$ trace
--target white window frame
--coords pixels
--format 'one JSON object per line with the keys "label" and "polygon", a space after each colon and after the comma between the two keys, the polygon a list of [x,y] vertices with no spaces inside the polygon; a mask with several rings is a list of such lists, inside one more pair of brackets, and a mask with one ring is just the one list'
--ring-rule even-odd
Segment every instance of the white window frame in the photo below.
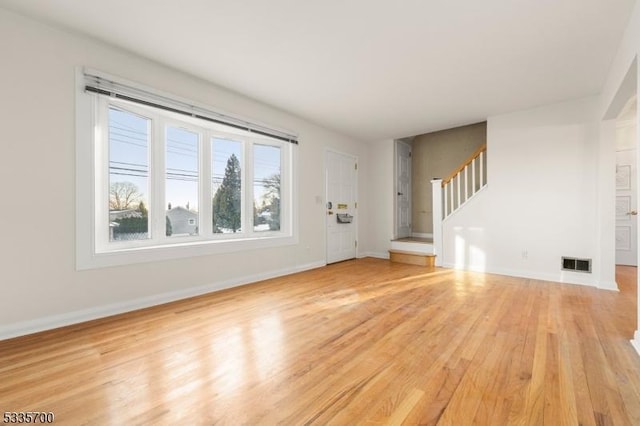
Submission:
{"label": "white window frame", "polygon": [[[297,244],[297,210],[294,198],[297,177],[296,162],[297,149],[290,143],[217,124],[84,91],[84,71],[78,68],[76,78],[76,265],[78,270],[232,252]],[[109,181],[108,148],[108,110],[111,105],[151,119],[149,151],[149,196],[148,203],[150,240],[109,241],[108,228],[109,223],[108,192]],[[165,227],[165,140],[166,130],[168,126],[181,127],[199,134],[199,193],[198,212],[199,234],[186,236],[165,236]],[[211,200],[213,196],[211,178],[212,139],[216,137],[243,141],[242,176],[242,233],[213,234],[211,222]],[[280,231],[253,231],[253,144],[276,146],[280,148],[281,162]]]}

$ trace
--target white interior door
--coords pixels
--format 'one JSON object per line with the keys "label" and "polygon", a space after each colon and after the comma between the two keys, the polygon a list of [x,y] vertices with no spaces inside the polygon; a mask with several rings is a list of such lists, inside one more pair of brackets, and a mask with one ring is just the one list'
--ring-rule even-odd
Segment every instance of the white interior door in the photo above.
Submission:
{"label": "white interior door", "polygon": [[396,232],[396,238],[402,238],[411,236],[411,146],[398,140],[396,143]]}
{"label": "white interior door", "polygon": [[357,162],[355,157],[330,151],[328,150],[326,160],[326,197],[327,203],[326,207],[327,235],[327,264],[355,258],[356,254],[356,203]]}
{"label": "white interior door", "polygon": [[637,208],[636,185],[636,149],[628,149],[616,152],[616,229],[615,233],[616,245],[616,264],[625,265],[637,266]]}

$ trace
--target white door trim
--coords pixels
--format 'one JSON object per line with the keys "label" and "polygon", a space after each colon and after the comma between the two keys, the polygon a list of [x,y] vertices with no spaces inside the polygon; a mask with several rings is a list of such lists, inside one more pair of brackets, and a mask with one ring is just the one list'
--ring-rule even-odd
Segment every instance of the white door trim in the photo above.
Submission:
{"label": "white door trim", "polygon": [[[393,235],[394,239],[399,238],[399,232],[398,203],[398,198],[396,194],[398,187],[398,145],[400,144],[404,145],[408,147],[410,153],[412,150],[412,146],[404,141],[398,140],[394,140],[394,152],[393,167],[394,173],[393,177],[394,181],[393,188],[393,216],[394,224]],[[409,214],[412,215],[412,195],[411,191],[412,179],[410,175],[410,188],[408,196],[409,206]],[[409,236],[413,236],[412,233],[412,226],[410,226]]]}

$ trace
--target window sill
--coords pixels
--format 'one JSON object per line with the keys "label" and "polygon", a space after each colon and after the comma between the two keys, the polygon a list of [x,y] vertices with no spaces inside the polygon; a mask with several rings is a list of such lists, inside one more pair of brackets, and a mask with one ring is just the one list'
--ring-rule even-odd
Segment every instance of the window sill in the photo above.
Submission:
{"label": "window sill", "polygon": [[225,240],[213,240],[185,242],[172,244],[140,247],[90,253],[77,253],[76,270],[85,270],[116,266],[127,265],[209,255],[271,248],[297,244],[297,238],[290,236],[281,236],[277,237],[260,237]]}

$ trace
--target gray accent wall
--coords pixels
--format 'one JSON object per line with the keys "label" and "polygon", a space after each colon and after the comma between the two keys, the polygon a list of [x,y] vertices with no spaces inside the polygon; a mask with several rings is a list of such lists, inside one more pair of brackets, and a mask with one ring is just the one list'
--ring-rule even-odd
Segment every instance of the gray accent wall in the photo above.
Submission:
{"label": "gray accent wall", "polygon": [[478,148],[487,141],[487,122],[483,122],[474,124],[440,131],[417,136],[413,139],[412,150],[412,233],[433,233],[432,214],[432,190],[430,181],[435,177],[444,178],[448,175]]}

